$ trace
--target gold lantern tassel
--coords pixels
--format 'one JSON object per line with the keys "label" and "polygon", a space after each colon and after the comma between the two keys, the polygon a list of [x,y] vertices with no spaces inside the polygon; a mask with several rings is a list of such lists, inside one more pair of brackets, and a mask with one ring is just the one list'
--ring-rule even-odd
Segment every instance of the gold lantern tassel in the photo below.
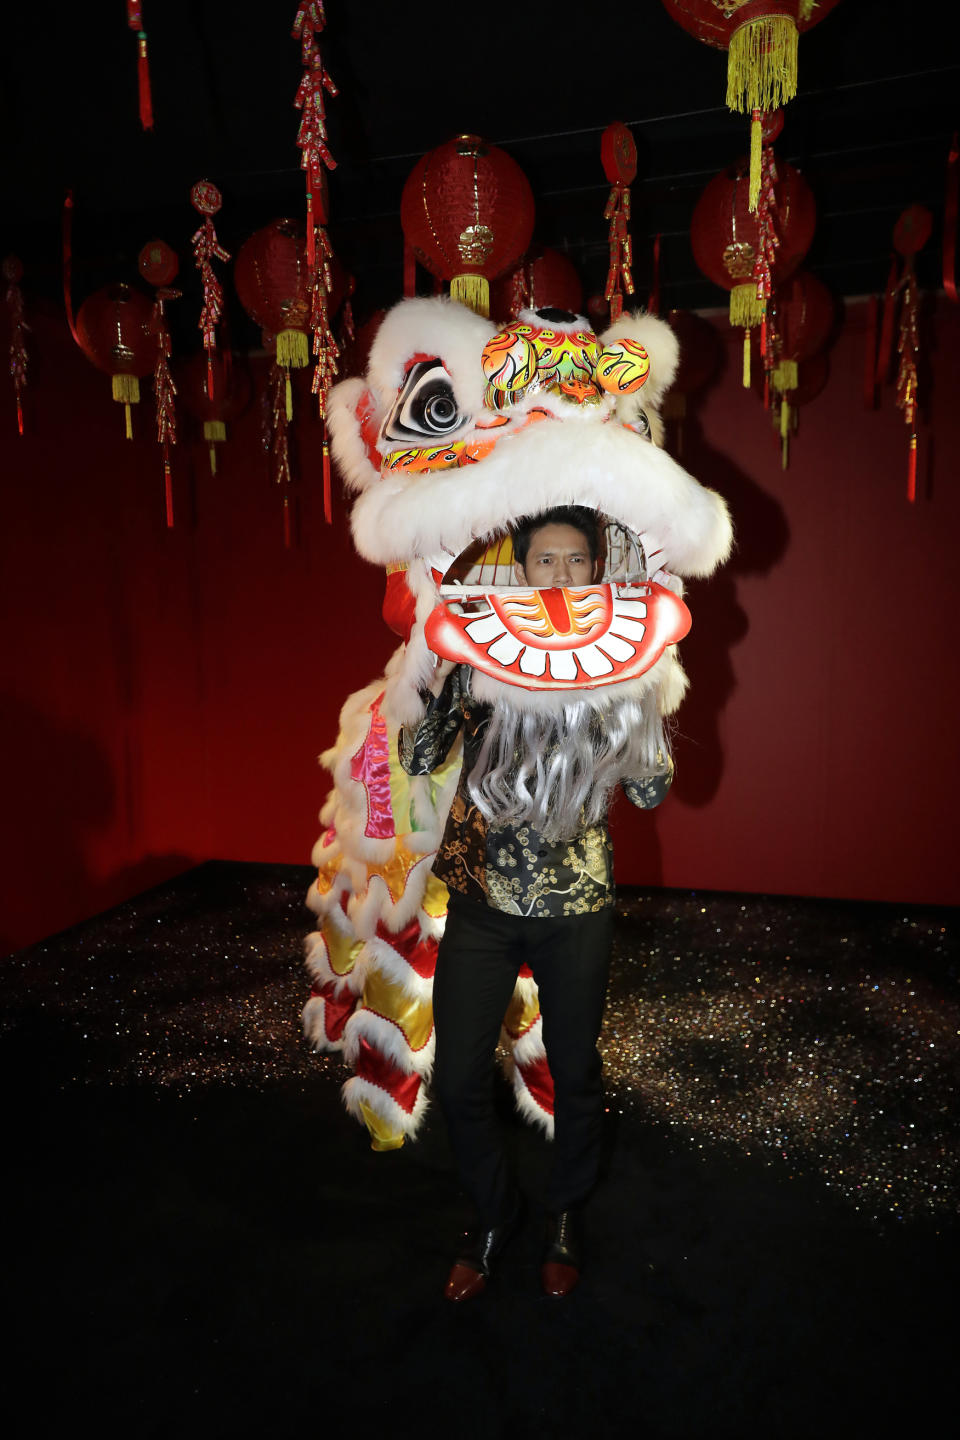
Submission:
{"label": "gold lantern tassel", "polygon": [[729,315],[731,325],[750,328],[760,323],[765,313],[766,308],[765,301],[758,297],[758,286],[755,279],[734,286],[730,294]]}
{"label": "gold lantern tassel", "polygon": [[464,305],[476,313],[485,317],[489,316],[490,301],[488,280],[483,276],[475,274],[462,274],[453,277],[450,283],[450,294],[452,299]]}
{"label": "gold lantern tassel", "polygon": [[794,20],[790,16],[774,15],[746,21],[731,34],[728,51],[728,82],[726,102],[729,109],[744,112],[756,110],[767,111],[779,108],[795,96],[797,87],[797,64],[798,34]]}
{"label": "gold lantern tassel", "polygon": [[743,357],[743,373],[742,382],[744,388],[749,388],[751,384],[751,333],[749,327],[744,332]]}
{"label": "gold lantern tassel", "polygon": [[224,422],[219,420],[209,420],[204,422],[203,429],[204,438],[208,441],[211,474],[216,474],[216,459],[215,442],[223,443],[226,439],[226,426]]}
{"label": "gold lantern tassel", "polygon": [[114,400],[125,405],[125,428],[126,438],[132,440],[133,436],[131,404],[139,403],[140,397],[139,381],[137,376],[129,374],[117,374],[112,377],[112,395]]}
{"label": "gold lantern tassel", "polygon": [[748,210],[751,214],[757,211],[761,182],[762,148],[762,125],[761,112],[755,108],[752,113],[749,175]]}
{"label": "gold lantern tassel", "polygon": [[781,452],[781,463],[784,470],[788,468],[789,450],[790,416],[790,404],[784,397],[781,401],[780,416]]}
{"label": "gold lantern tassel", "polygon": [[773,369],[773,381],[774,389],[782,394],[796,389],[798,385],[798,365],[796,360],[790,359],[781,359]]}
{"label": "gold lantern tassel", "polygon": [[308,335],[304,331],[290,329],[280,331],[276,337],[276,354],[278,363],[285,368],[303,368],[308,365],[310,356]]}

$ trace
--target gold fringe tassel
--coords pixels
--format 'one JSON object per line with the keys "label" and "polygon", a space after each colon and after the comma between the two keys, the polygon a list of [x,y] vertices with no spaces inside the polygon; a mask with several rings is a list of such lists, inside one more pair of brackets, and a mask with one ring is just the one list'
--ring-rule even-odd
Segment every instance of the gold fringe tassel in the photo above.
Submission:
{"label": "gold fringe tassel", "polygon": [[774,387],[776,391],[782,394],[796,389],[798,385],[798,363],[794,359],[782,360],[774,367],[772,377]]}
{"label": "gold fringe tassel", "polygon": [[285,370],[285,408],[286,418],[289,423],[293,418],[293,401],[292,388],[289,370]]}
{"label": "gold fringe tassel", "polygon": [[794,20],[790,16],[775,15],[745,22],[731,35],[728,52],[728,80],[726,102],[729,109],[744,112],[775,110],[794,97],[797,89],[797,64],[798,34]]}
{"label": "gold fringe tassel", "polygon": [[214,442],[222,442],[226,441],[226,427],[225,422],[218,420],[209,420],[204,423],[203,430],[204,438],[209,441]]}
{"label": "gold fringe tassel", "polygon": [[734,287],[730,294],[729,315],[731,325],[750,328],[758,325],[763,318],[766,308],[765,301],[757,296],[757,285],[754,280]]}
{"label": "gold fringe tassel", "polygon": [[276,339],[276,356],[278,364],[285,368],[305,368],[309,362],[309,342],[307,333],[297,330],[285,330],[278,333]]}
{"label": "gold fringe tassel", "polygon": [[748,212],[753,213],[757,211],[761,182],[762,148],[762,122],[760,112],[755,109],[752,116],[751,130],[748,203]]}
{"label": "gold fringe tassel", "polygon": [[112,376],[112,394],[115,401],[128,405],[140,402],[140,390],[138,376],[123,373]]}
{"label": "gold fringe tassel", "polygon": [[749,388],[751,383],[751,341],[750,328],[744,330],[743,361],[743,373],[742,382],[744,388]]}
{"label": "gold fringe tassel", "polygon": [[781,402],[780,414],[781,460],[782,470],[788,468],[790,423],[790,406],[785,398]]}
{"label": "gold fringe tassel", "polygon": [[489,316],[489,285],[485,276],[473,274],[462,274],[452,278],[450,285],[450,294],[452,299],[464,305],[479,315]]}

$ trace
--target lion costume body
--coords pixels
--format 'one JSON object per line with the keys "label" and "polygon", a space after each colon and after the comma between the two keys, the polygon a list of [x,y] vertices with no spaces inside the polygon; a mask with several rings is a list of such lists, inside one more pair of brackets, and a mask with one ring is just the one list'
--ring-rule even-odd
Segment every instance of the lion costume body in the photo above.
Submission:
{"label": "lion costume body", "polygon": [[[661,448],[660,405],[677,369],[678,345],[670,326],[650,315],[625,315],[600,338],[581,317],[554,310],[528,311],[501,327],[446,299],[404,300],[385,316],[373,344],[366,378],[342,381],[331,393],[329,415],[334,457],[356,499],[351,516],[353,539],[363,557],[388,569],[384,617],[404,639],[381,677],[345,702],[336,745],[321,757],[334,777],[314,858],[319,873],[307,897],[318,923],[306,946],[313,991],[304,1009],[304,1031],[315,1048],[341,1050],[354,1073],[343,1088],[347,1109],[368,1126],[374,1148],[389,1149],[415,1135],[425,1109],[433,1055],[432,980],[448,894],[430,870],[460,773],[459,746],[432,776],[408,777],[397,756],[398,731],[419,722],[437,654],[469,667],[471,692],[519,735],[554,731],[574,741],[598,715],[639,737],[622,764],[636,775],[664,745],[662,720],[679,706],[687,683],[675,649],[691,622],[682,598],[682,577],[708,575],[729,553],[733,533],[724,500],[698,483]],[[601,580],[589,587],[537,591],[515,584],[509,531],[515,521],[569,503],[596,510],[604,537]],[[518,1107],[552,1133],[552,1089],[534,981],[522,970],[502,1028]]]}

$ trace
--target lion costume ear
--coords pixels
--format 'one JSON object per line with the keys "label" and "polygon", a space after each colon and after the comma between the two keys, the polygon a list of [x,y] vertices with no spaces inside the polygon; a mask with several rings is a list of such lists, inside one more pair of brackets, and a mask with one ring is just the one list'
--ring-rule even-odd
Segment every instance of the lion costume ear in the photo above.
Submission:
{"label": "lion costume ear", "polygon": [[679,361],[679,344],[676,334],[667,322],[655,316],[639,311],[622,314],[614,324],[599,337],[602,345],[607,346],[614,340],[625,337],[638,341],[647,351],[650,361],[650,369],[647,380],[637,397],[644,408],[651,407],[659,413],[664,398],[676,375]]}

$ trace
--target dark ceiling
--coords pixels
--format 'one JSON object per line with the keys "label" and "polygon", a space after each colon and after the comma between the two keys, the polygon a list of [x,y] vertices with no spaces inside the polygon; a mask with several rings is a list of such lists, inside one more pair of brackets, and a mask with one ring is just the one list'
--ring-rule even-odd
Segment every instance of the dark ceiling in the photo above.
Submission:
{"label": "dark ceiling", "polygon": [[[662,307],[703,308],[725,304],[725,296],[696,270],[689,242],[690,213],[707,180],[746,150],[747,121],[724,108],[726,57],[683,32],[658,0],[616,6],[428,5],[329,0],[321,50],[341,93],[328,103],[328,136],[339,166],[330,179],[330,239],[356,281],[357,318],[399,297],[402,286],[401,190],[423,151],[465,130],[502,145],[526,171],[537,201],[536,243],[567,251],[590,294],[602,287],[608,260],[600,134],[613,119],[629,123],[640,155],[632,221],[637,297],[645,302],[650,283],[653,236],[660,233]],[[73,192],[75,302],[109,279],[136,279],[136,253],[149,238],[163,237],[180,252],[185,300],[176,323],[182,328],[199,310],[199,287],[188,243],[198,221],[188,199],[192,182],[206,176],[224,192],[217,236],[232,253],[255,228],[282,215],[303,216],[304,186],[295,145],[298,115],[291,104],[301,75],[299,46],[290,36],[295,0],[227,4],[208,0],[142,0],[152,73],[155,131],[143,133],[137,115],[136,45],[122,0],[106,4],[18,4],[8,12],[3,125],[6,212],[0,246],[25,262],[24,294],[54,302],[60,294],[60,226],[64,193]],[[889,270],[893,224],[905,206],[919,202],[934,211],[934,233],[917,264],[922,289],[939,288],[946,163],[960,108],[956,9],[892,0],[844,0],[799,41],[799,95],[787,107],[777,154],[802,170],[815,193],[819,221],[808,264],[839,297],[879,292]],[[241,339],[246,322],[227,286]],[[200,343],[193,318],[185,343]]]}

